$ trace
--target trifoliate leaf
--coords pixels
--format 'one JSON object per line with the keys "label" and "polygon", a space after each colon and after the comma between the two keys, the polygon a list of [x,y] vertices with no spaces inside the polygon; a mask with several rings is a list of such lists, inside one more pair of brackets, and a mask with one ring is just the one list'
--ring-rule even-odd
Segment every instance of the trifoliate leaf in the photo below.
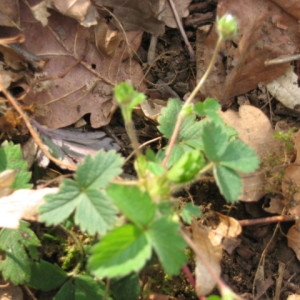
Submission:
{"label": "trifoliate leaf", "polygon": [[238,200],[238,196],[241,194],[242,190],[242,182],[240,176],[233,170],[221,165],[216,165],[213,170],[214,176],[221,193],[225,198],[226,200],[231,202],[235,202]]}
{"label": "trifoliate leaf", "polygon": [[99,151],[94,157],[87,156],[82,164],[78,166],[75,176],[75,178],[81,188],[93,188],[98,189],[106,186],[114,177],[118,175],[122,172],[121,167],[124,161],[122,157],[114,151],[112,150],[107,152]]}
{"label": "trifoliate leaf", "polygon": [[18,170],[14,181],[10,188],[16,189],[20,189],[31,188],[32,186],[29,182],[31,177],[31,173],[27,171],[27,163],[23,160],[22,153],[21,149],[19,145],[15,145],[11,142],[3,143],[0,149],[0,172],[4,171],[8,169]]}
{"label": "trifoliate leaf", "polygon": [[96,234],[94,233],[104,234],[113,226],[116,220],[116,209],[111,199],[107,196],[105,192],[97,189],[82,189],[77,182],[69,179],[65,179],[62,184],[58,193],[49,195],[45,197],[45,203],[38,209],[41,213],[40,217],[40,221],[44,222],[48,225],[57,225],[65,220],[75,211],[74,219],[76,224],[79,225],[82,230],[86,230],[90,234]]}
{"label": "trifoliate leaf", "polygon": [[37,254],[36,247],[40,246],[40,242],[34,233],[29,227],[29,223],[25,222],[20,222],[20,226],[19,229],[3,229],[0,233],[0,249],[5,251],[5,259],[0,262],[0,270],[4,279],[9,280],[16,285],[25,283],[29,280],[31,273],[30,262],[31,264],[31,259],[37,259]]}
{"label": "trifoliate leaf", "polygon": [[239,140],[230,141],[225,151],[220,158],[221,163],[222,165],[240,172],[251,172],[258,168],[260,162],[258,157],[253,149],[252,149],[246,144]]}
{"label": "trifoliate leaf", "polygon": [[86,300],[103,299],[105,296],[107,300],[112,300],[112,298],[106,295],[105,285],[101,282],[97,282],[93,277],[86,275],[79,275],[72,278],[67,281],[61,288],[52,300]]}
{"label": "trifoliate leaf", "polygon": [[91,255],[88,266],[92,273],[98,277],[119,277],[127,275],[134,271],[139,271],[150,257],[152,252],[151,247],[144,232],[134,225],[128,224],[113,230],[103,237],[99,243],[92,248],[92,257]]}
{"label": "trifoliate leaf", "polygon": [[157,254],[162,265],[167,273],[171,275],[175,275],[179,273],[181,266],[185,263],[187,259],[185,255],[183,250],[186,245],[184,241],[179,232],[180,224],[176,223],[165,217],[163,217],[155,221],[150,227],[147,232],[147,236],[150,242]]}
{"label": "trifoliate leaf", "polygon": [[42,260],[38,262],[31,262],[31,274],[30,279],[28,283],[29,286],[39,290],[46,291],[50,291],[57,288],[62,285],[67,278],[68,277],[67,273],[63,271],[60,267],[52,263],[46,261]]}
{"label": "trifoliate leaf", "polygon": [[142,192],[138,187],[132,186],[126,186],[114,184],[108,188],[107,192],[121,212],[131,221],[138,226],[141,227],[147,226],[153,219],[155,215],[156,207],[152,201],[149,194],[146,192]]}

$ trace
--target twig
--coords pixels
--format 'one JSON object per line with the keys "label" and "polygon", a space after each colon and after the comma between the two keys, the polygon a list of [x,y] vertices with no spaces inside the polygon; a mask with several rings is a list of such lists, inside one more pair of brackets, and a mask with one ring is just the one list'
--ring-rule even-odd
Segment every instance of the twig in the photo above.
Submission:
{"label": "twig", "polygon": [[183,27],[182,22],[179,16],[174,3],[173,0],[169,0],[169,3],[171,7],[172,11],[174,15],[175,20],[177,24],[177,26],[181,34],[186,45],[188,49],[191,61],[195,61],[195,53],[186,35],[185,31]]}
{"label": "twig", "polygon": [[262,218],[246,220],[240,220],[239,223],[242,226],[249,226],[265,224],[274,223],[285,222],[289,222],[299,220],[299,217],[294,215],[281,215],[279,216],[275,216]]}
{"label": "twig", "polygon": [[36,131],[33,127],[28,116],[26,114],[18,104],[16,100],[11,95],[4,86],[2,82],[0,82],[0,89],[3,93],[8,101],[12,106],[19,114],[22,118],[30,133],[35,142],[47,158],[62,168],[67,168],[67,169],[75,171],[76,169],[76,165],[65,163],[56,158],[51,154],[43,143],[43,142],[40,137]]}

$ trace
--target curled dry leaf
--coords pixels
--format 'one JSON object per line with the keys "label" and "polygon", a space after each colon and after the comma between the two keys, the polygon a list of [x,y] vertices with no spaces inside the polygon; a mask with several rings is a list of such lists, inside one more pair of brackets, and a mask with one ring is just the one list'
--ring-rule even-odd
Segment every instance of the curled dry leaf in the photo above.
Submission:
{"label": "curled dry leaf", "polygon": [[299,261],[300,261],[300,223],[299,221],[291,227],[287,233],[288,245],[295,253]]}
{"label": "curled dry leaf", "polygon": [[207,265],[210,269],[214,273],[216,277],[219,277],[221,273],[221,268],[220,263],[222,255],[222,248],[220,244],[213,245],[209,237],[209,230],[203,226],[195,222],[192,224],[193,240],[195,244],[201,253],[201,257],[197,256],[195,258],[196,268],[195,266],[196,287],[196,291],[199,296],[208,294],[212,291],[216,284],[216,282],[214,278],[208,270]]}
{"label": "curled dry leaf", "polygon": [[[250,0],[240,1],[236,0],[232,1],[221,0],[218,4],[218,8],[217,13],[219,17],[229,12],[237,18],[239,25],[239,35],[232,41],[228,41],[223,44],[212,72],[202,89],[202,93],[207,96],[213,96],[219,100],[224,104],[229,104],[234,96],[242,94],[257,87],[258,83],[268,83],[284,73],[289,68],[289,63],[275,65],[265,66],[265,61],[271,59],[284,55],[291,54],[296,54],[300,46],[300,42],[299,25],[297,20],[283,10],[270,0],[264,0],[254,1]],[[202,77],[203,73],[211,59],[218,37],[215,28],[212,28],[208,37],[205,42],[204,53],[204,66],[199,60],[198,73],[198,78]]]}
{"label": "curled dry leaf", "polygon": [[[220,115],[227,124],[235,128],[235,129],[239,134],[239,138],[253,149],[259,157],[262,163],[262,166],[269,164],[269,160],[273,157],[282,157],[283,151],[280,142],[273,137],[274,131],[269,120],[262,111],[255,107],[248,105],[242,105],[239,110],[239,112],[228,110],[225,112],[219,112]],[[259,200],[266,192],[266,170],[262,169],[250,174],[242,174],[243,187],[243,191],[239,199],[248,202],[254,202]]]}
{"label": "curled dry leaf", "polygon": [[57,0],[48,0],[47,3],[48,7],[53,8],[54,8],[62,14],[69,17],[73,18],[78,21],[81,25],[85,27],[89,27],[97,24],[97,21],[98,13],[96,9],[90,0],[63,0],[65,1]]}
{"label": "curled dry leaf", "polygon": [[[85,28],[77,24],[75,20],[66,17],[53,12],[49,19],[48,26],[44,27],[38,22],[32,22],[32,15],[25,5],[22,9],[22,28],[26,38],[26,47],[32,52],[39,55],[47,61],[42,73],[36,74],[36,78],[31,81],[31,91],[24,101],[28,104],[34,104],[36,108],[36,121],[51,128],[61,128],[74,123],[87,114],[91,114],[90,119],[92,127],[97,128],[108,124],[116,107],[112,98],[112,87],[121,81],[130,80],[139,90],[144,91],[146,87],[143,83],[143,73],[139,64],[133,60],[124,60],[122,49],[118,50],[113,57],[108,57],[97,50],[93,39],[93,28]],[[38,40],[37,36],[43,37]]]}
{"label": "curled dry leaf", "polygon": [[300,89],[297,82],[299,77],[294,73],[294,69],[291,65],[286,72],[282,75],[266,85],[268,91],[279,101],[285,106],[291,109],[300,108]]}
{"label": "curled dry leaf", "polygon": [[34,190],[26,189],[22,189],[18,190],[7,196],[0,198],[0,227],[9,228],[18,228],[20,219],[24,219],[34,221],[38,220],[38,207],[44,203],[43,199],[45,195],[52,193],[56,193],[58,190],[58,188],[44,188],[46,189]]}

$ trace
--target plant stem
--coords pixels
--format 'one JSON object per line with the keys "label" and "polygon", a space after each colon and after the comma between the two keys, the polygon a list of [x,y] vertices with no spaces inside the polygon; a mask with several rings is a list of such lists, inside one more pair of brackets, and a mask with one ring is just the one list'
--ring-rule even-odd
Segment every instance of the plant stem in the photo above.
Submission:
{"label": "plant stem", "polygon": [[125,127],[130,140],[132,144],[132,147],[137,157],[141,155],[141,152],[139,147],[139,143],[136,135],[134,126],[132,121],[131,119],[128,121],[125,120]]}
{"label": "plant stem", "polygon": [[220,35],[217,42],[211,59],[209,65],[204,74],[184,104],[181,110],[178,115],[176,124],[175,125],[169,144],[166,151],[166,155],[162,163],[164,167],[165,166],[166,166],[174,146],[179,133],[179,131],[185,116],[182,112],[184,111],[184,108],[190,104],[197,94],[208,77],[214,65],[218,51],[223,40],[222,36]]}

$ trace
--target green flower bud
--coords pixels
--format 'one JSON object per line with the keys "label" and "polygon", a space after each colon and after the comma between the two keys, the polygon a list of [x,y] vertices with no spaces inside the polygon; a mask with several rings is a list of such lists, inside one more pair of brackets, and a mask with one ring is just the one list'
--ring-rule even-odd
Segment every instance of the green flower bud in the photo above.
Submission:
{"label": "green flower bud", "polygon": [[237,35],[238,31],[238,23],[236,18],[230,14],[225,14],[219,19],[217,19],[217,30],[220,36],[224,39],[231,39]]}
{"label": "green flower bud", "polygon": [[191,104],[185,105],[183,106],[181,112],[181,113],[184,117],[194,114],[194,104],[190,103]]}
{"label": "green flower bud", "polygon": [[185,183],[195,179],[196,176],[203,167],[205,162],[203,157],[200,151],[199,150],[195,150],[193,151],[185,152],[178,162],[174,164],[172,168],[167,172],[167,177],[171,182],[178,183]]}

